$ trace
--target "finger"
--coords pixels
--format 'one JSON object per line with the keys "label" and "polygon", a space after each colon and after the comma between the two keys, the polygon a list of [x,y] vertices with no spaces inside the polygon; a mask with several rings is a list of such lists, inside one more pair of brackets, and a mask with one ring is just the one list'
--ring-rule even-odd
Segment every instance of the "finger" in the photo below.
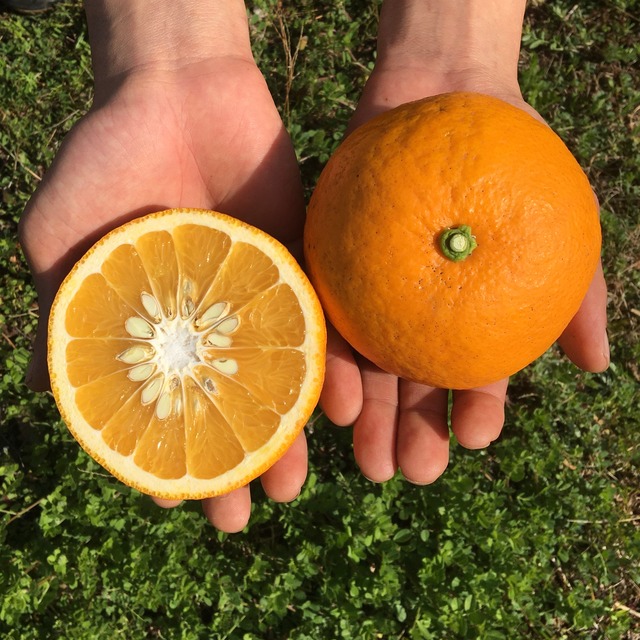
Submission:
{"label": "finger", "polygon": [[320,399],[320,405],[330,421],[339,426],[352,425],[362,410],[363,396],[362,381],[359,368],[349,345],[332,326],[327,325],[327,353],[325,379]]}
{"label": "finger", "polygon": [[304,251],[303,246],[304,246],[302,237],[298,237],[286,243],[286,247],[291,254],[296,260],[300,265],[304,265]]}
{"label": "finger", "polygon": [[434,482],[446,469],[449,459],[449,432],[447,420],[448,406],[448,391],[402,381],[400,385],[400,412],[397,442],[397,456],[400,469],[407,480],[416,484],[428,484]]}
{"label": "finger", "polygon": [[240,531],[245,528],[249,520],[251,508],[251,498],[249,484],[224,495],[202,500],[202,508],[207,518],[213,526],[222,531],[228,533],[235,533]]}
{"label": "finger", "polygon": [[504,410],[508,378],[489,385],[474,389],[454,391],[451,418],[452,429],[459,443],[463,446],[470,449],[477,449],[485,447],[499,437],[504,424]]}
{"label": "finger", "polygon": [[599,264],[590,287],[577,313],[563,333],[558,342],[564,352],[571,361],[584,371],[597,372],[605,370],[609,365],[610,359],[606,312],[607,296],[607,288],[603,273],[602,264]]}
{"label": "finger", "polygon": [[396,444],[398,413],[398,379],[363,360],[361,366],[363,393],[362,411],[355,422],[353,437],[355,459],[365,477],[375,482],[382,482],[392,478],[397,469]]}
{"label": "finger", "polygon": [[180,500],[175,500],[167,499],[151,496],[151,498],[156,505],[162,508],[168,509],[169,508],[173,508],[181,504],[183,502]]}
{"label": "finger", "polygon": [[50,389],[50,383],[47,360],[48,346],[48,326],[50,311],[56,292],[66,273],[65,269],[55,266],[45,271],[39,271],[33,267],[33,259],[28,248],[28,242],[22,238],[21,240],[25,256],[32,272],[38,300],[38,322],[36,334],[32,347],[32,356],[25,377],[25,382],[30,389],[37,392],[45,391]]}
{"label": "finger", "polygon": [[269,469],[261,477],[261,482],[266,494],[273,500],[277,502],[290,502],[298,496],[307,474],[307,444],[304,432],[302,432],[282,457]]}
{"label": "finger", "polygon": [[50,383],[47,360],[48,320],[50,303],[45,303],[42,299],[39,303],[39,315],[37,329],[33,347],[32,357],[26,372],[25,381],[28,387],[33,391],[39,392],[48,390],[50,387]]}

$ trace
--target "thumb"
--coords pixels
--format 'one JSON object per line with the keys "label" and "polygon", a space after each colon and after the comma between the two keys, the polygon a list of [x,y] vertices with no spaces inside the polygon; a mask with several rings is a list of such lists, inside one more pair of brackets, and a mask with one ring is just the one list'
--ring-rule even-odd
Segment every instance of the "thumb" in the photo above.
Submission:
{"label": "thumb", "polygon": [[41,219],[35,214],[36,208],[31,204],[37,199],[34,195],[20,221],[18,232],[19,242],[33,278],[38,300],[38,324],[34,342],[32,358],[26,373],[25,380],[28,387],[34,391],[47,391],[50,387],[47,359],[48,325],[51,306],[58,288],[74,259],[69,254],[58,257],[58,247],[51,249],[54,245],[49,236],[42,238],[36,232],[42,228]]}
{"label": "thumb", "polygon": [[567,327],[558,341],[564,352],[572,362],[584,371],[597,372],[605,370],[609,366],[610,355],[606,328],[607,324],[606,306],[607,300],[607,288],[601,262],[597,269],[590,287],[579,310]]}
{"label": "thumb", "polygon": [[[25,381],[28,387],[32,390],[38,392],[45,391],[50,389],[50,383],[47,360],[48,346],[48,322],[51,305],[53,301],[54,296],[48,292],[38,294],[39,316],[37,329],[33,347],[32,357],[26,372]],[[36,284],[36,288],[42,290],[44,286]]]}

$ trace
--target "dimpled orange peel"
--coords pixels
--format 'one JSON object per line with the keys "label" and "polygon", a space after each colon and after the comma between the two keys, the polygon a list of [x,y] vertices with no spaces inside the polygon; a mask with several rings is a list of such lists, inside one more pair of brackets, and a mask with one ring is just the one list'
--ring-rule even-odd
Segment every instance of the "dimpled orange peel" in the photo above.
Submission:
{"label": "dimpled orange peel", "polygon": [[306,267],[329,320],[353,348],[380,367],[400,377],[436,387],[459,389],[479,387],[512,375],[543,354],[560,335],[580,307],[599,261],[601,241],[598,207],[588,179],[562,140],[547,126],[522,110],[498,99],[473,93],[450,93],[406,104],[372,119],[348,136],[330,159],[320,177],[309,204],[304,240]]}

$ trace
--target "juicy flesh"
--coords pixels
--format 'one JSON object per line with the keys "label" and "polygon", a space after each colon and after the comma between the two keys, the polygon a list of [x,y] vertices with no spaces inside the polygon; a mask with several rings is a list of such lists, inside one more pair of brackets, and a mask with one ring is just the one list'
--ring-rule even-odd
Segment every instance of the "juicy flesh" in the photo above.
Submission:
{"label": "juicy flesh", "polygon": [[294,291],[280,280],[278,269],[267,256],[250,244],[234,242],[221,231],[183,224],[169,232],[149,232],[134,243],[119,245],[103,263],[102,270],[87,277],[66,310],[66,329],[70,337],[67,349],[67,373],[76,390],[75,403],[85,420],[101,434],[106,444],[121,456],[132,456],[135,465],[161,478],[195,477],[208,478],[223,474],[269,440],[277,429],[282,416],[297,400],[305,373],[303,314]]}

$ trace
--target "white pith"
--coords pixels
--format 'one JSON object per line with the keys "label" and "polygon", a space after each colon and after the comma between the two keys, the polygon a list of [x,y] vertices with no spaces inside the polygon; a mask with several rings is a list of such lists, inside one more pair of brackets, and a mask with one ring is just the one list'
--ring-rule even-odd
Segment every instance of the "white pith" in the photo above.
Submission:
{"label": "white pith", "polygon": [[[125,321],[125,331],[134,339],[141,341],[139,345],[127,349],[118,355],[117,359],[127,365],[132,365],[127,374],[130,380],[144,384],[140,398],[142,404],[155,403],[155,414],[158,419],[163,420],[170,416],[172,412],[181,412],[182,406],[179,401],[172,402],[172,392],[183,384],[185,376],[190,375],[195,381],[194,367],[205,364],[226,375],[234,375],[239,371],[236,360],[221,354],[219,350],[231,347],[233,342],[231,335],[238,329],[240,322],[233,314],[229,314],[230,305],[223,301],[214,303],[198,314],[190,297],[186,296],[180,305],[181,312],[176,314],[172,311],[165,312],[160,302],[150,293],[142,292],[140,296],[143,306],[152,319],[148,321],[134,314]],[[201,382],[207,393],[215,393],[215,384],[209,377]],[[190,283],[184,282],[182,290],[190,290]],[[206,352],[211,356],[205,360]]]}

